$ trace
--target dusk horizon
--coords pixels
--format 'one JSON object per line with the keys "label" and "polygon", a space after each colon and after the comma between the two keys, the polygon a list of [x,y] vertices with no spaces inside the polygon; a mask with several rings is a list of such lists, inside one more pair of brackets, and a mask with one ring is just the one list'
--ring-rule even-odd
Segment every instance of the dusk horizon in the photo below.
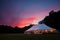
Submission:
{"label": "dusk horizon", "polygon": [[37,24],[37,23],[45,18],[45,16],[48,16],[50,11],[52,10],[56,11],[60,10],[60,0],[0,0],[0,24],[3,25],[9,25],[14,27],[15,26],[19,26],[21,28],[25,27],[27,25],[33,24]]}
{"label": "dusk horizon", "polygon": [[0,40],[60,40],[60,0],[0,0]]}

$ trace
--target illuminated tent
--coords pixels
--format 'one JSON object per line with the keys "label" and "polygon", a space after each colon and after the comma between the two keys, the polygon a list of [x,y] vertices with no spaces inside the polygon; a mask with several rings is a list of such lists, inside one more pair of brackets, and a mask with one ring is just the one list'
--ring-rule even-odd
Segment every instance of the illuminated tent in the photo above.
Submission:
{"label": "illuminated tent", "polygon": [[44,24],[37,24],[39,25],[35,25],[33,26],[29,29],[26,31],[33,30],[37,30],[38,29],[43,30],[47,30],[54,29]]}
{"label": "illuminated tent", "polygon": [[[54,33],[56,32],[55,29],[52,28],[44,24],[37,24],[39,25],[35,25],[33,26],[29,29],[24,32],[24,34],[39,34],[51,32]],[[52,31],[52,29],[53,29],[53,30]]]}

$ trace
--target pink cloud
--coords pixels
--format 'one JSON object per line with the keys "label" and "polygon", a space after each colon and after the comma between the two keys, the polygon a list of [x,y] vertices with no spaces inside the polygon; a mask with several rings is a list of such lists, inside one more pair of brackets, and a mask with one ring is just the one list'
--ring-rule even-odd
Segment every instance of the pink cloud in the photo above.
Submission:
{"label": "pink cloud", "polygon": [[15,24],[21,28],[23,28],[23,27],[28,25],[32,23],[33,21],[37,19],[38,18],[32,17],[28,18],[24,18],[19,20],[19,21]]}

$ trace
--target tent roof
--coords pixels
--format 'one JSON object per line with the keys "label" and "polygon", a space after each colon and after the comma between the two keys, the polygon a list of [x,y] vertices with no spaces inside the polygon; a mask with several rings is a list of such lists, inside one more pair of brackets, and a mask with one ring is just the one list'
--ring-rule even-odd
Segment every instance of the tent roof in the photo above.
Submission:
{"label": "tent roof", "polygon": [[44,24],[37,24],[39,25],[35,25],[33,26],[29,29],[26,31],[33,30],[40,29],[41,30],[48,29],[46,30],[54,29]]}

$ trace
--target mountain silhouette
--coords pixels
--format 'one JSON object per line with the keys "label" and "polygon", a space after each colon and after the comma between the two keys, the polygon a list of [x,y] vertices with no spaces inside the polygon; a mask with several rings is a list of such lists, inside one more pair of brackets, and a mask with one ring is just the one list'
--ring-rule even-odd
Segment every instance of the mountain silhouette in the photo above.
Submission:
{"label": "mountain silhouette", "polygon": [[54,28],[58,30],[60,30],[60,11],[55,12],[55,11],[52,10],[49,14],[50,15],[46,16],[42,22],[48,26]]}

